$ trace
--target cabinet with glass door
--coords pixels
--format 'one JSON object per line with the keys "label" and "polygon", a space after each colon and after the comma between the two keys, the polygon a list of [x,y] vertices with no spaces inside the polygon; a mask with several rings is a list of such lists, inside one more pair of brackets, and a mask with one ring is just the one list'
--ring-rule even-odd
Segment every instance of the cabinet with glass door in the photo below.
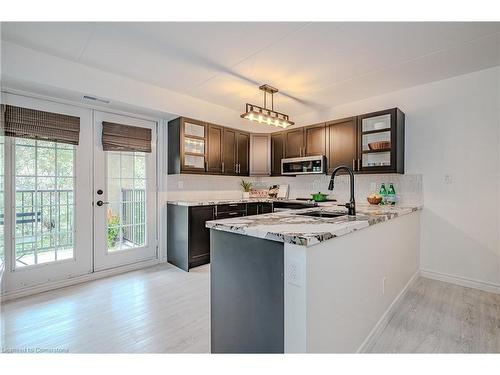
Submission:
{"label": "cabinet with glass door", "polygon": [[397,108],[385,110],[358,116],[358,156],[355,166],[355,172],[360,173],[404,173],[404,136],[405,116],[403,112]]}

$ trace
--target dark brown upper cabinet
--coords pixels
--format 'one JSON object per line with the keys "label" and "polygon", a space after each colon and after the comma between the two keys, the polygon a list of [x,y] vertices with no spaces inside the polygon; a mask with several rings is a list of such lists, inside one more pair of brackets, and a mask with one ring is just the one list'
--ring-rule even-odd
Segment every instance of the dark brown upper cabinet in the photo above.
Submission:
{"label": "dark brown upper cabinet", "polygon": [[328,164],[328,173],[332,173],[335,168],[342,165],[350,167],[355,171],[357,167],[356,165],[358,156],[357,141],[357,121],[356,117],[347,118],[333,121],[326,124],[328,150],[327,154]]}
{"label": "dark brown upper cabinet", "polygon": [[326,155],[326,138],[325,122],[320,124],[312,125],[304,128],[305,144],[305,148],[303,156],[311,156]]}
{"label": "dark brown upper cabinet", "polygon": [[236,130],[225,128],[223,134],[223,173],[229,175],[249,175],[249,151],[250,137],[249,133],[241,132]]}
{"label": "dark brown upper cabinet", "polygon": [[223,173],[228,175],[232,175],[236,174],[237,167],[236,148],[237,150],[236,137],[236,131],[232,129],[224,128],[223,135]]}
{"label": "dark brown upper cabinet", "polygon": [[246,176],[249,175],[249,159],[250,149],[249,151],[250,143],[250,133],[238,132],[236,133],[237,155],[237,168],[236,172],[238,175],[242,175]]}
{"label": "dark brown upper cabinet", "polygon": [[215,125],[209,124],[207,128],[208,139],[207,142],[208,149],[207,156],[207,172],[212,173],[218,174],[223,172],[223,156],[222,158],[223,150],[222,144],[223,140],[223,128]]}
{"label": "dark brown upper cabinet", "polygon": [[285,152],[285,158],[293,158],[298,157],[305,156],[304,128],[298,128],[296,129],[289,130],[284,133],[285,141],[284,154]]}
{"label": "dark brown upper cabinet", "polygon": [[206,173],[207,163],[207,124],[197,120],[181,117],[170,121],[168,124],[168,139],[169,143],[168,152],[168,174],[181,173]]}
{"label": "dark brown upper cabinet", "polygon": [[250,134],[237,130],[182,117],[169,121],[168,126],[168,174],[187,173],[212,174],[249,175]]}
{"label": "dark brown upper cabinet", "polygon": [[281,175],[281,159],[284,158],[284,138],[285,140],[284,132],[280,132],[271,134],[271,176]]}
{"label": "dark brown upper cabinet", "polygon": [[361,173],[404,173],[404,164],[405,122],[405,116],[403,112],[397,108],[393,108],[387,110],[375,112],[358,116],[358,154],[356,166],[356,172]]}

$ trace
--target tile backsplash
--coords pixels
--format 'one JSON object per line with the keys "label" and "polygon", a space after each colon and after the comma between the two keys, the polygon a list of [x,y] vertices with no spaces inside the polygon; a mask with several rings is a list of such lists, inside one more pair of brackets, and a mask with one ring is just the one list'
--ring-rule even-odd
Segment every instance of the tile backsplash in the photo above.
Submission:
{"label": "tile backsplash", "polygon": [[[226,199],[235,199],[242,197],[242,191],[239,185],[242,177],[228,176],[193,175],[181,174],[181,175],[167,175],[167,200]],[[341,202],[347,201],[349,197],[349,177],[345,175],[337,176],[335,180],[335,189],[330,193],[327,188],[330,176],[324,175],[309,175],[293,177],[243,177],[243,179],[252,181],[256,188],[267,188],[272,185],[289,184],[289,198],[308,197],[315,192],[324,192]],[[378,192],[382,183],[393,183],[397,194],[398,204],[423,204],[422,175],[378,174],[374,175],[355,175],[355,197],[358,202],[366,202],[366,197],[373,192]]]}

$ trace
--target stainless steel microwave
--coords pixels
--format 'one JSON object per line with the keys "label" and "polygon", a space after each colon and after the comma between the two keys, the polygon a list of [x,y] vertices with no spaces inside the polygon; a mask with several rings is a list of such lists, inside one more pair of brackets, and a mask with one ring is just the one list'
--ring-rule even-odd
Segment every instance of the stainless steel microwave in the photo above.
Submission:
{"label": "stainless steel microwave", "polygon": [[321,174],[326,173],[326,158],[323,154],[323,156],[316,156],[304,157],[281,159],[281,169],[282,175],[288,175],[311,174]]}

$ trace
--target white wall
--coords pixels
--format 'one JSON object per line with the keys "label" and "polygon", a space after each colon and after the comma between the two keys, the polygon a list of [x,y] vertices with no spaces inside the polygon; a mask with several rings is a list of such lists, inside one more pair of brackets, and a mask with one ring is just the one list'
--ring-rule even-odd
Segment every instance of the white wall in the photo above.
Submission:
{"label": "white wall", "polygon": [[421,265],[423,269],[469,279],[500,285],[500,267],[499,218],[500,210],[499,187],[499,166],[500,68],[497,67],[399,91],[340,106],[323,113],[312,113],[298,120],[299,122],[312,123],[328,119],[339,118],[396,106],[406,113],[406,171],[410,174],[422,174],[425,208],[422,214],[421,251]]}
{"label": "white wall", "polygon": [[[1,42],[1,78],[3,89],[23,90],[52,97],[80,101],[83,94],[93,95],[111,100],[111,108],[137,113],[173,118],[172,114],[190,117],[248,131],[248,121],[240,118],[241,113],[236,110],[232,111],[227,108],[149,84],[107,72],[81,64],[20,46],[9,42]],[[262,127],[260,131],[265,132],[268,128]]]}

